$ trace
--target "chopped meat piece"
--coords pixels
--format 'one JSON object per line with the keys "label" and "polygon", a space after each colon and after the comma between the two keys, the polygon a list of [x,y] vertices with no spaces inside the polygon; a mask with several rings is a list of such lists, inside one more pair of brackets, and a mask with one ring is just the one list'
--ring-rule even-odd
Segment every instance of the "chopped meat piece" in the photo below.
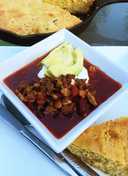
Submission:
{"label": "chopped meat piece", "polygon": [[79,90],[79,96],[83,98],[85,98],[87,94],[87,91],[85,90]]}
{"label": "chopped meat piece", "polygon": [[78,89],[84,89],[82,90],[87,89],[87,85],[86,80],[78,79],[77,78],[77,82],[76,82],[78,87],[80,88]]}
{"label": "chopped meat piece", "polygon": [[77,87],[78,86],[74,85],[71,87],[72,93],[72,95],[73,97],[78,95],[78,91],[79,92]]}
{"label": "chopped meat piece", "polygon": [[62,95],[66,97],[70,96],[70,89],[66,88],[65,88],[61,89],[61,91]]}
{"label": "chopped meat piece", "polygon": [[63,87],[63,83],[61,79],[56,79],[56,87],[60,88]]}
{"label": "chopped meat piece", "polygon": [[62,111],[64,114],[68,114],[73,112],[75,109],[75,107],[73,103],[72,104],[66,105],[62,107]]}
{"label": "chopped meat piece", "polygon": [[54,102],[54,106],[56,109],[60,109],[62,107],[62,103],[61,100],[58,100]]}
{"label": "chopped meat piece", "polygon": [[93,106],[97,106],[98,105],[94,96],[91,92],[88,91],[87,96],[89,101]]}
{"label": "chopped meat piece", "polygon": [[67,105],[71,104],[72,102],[70,99],[66,98],[65,97],[62,101],[62,103],[64,106]]}
{"label": "chopped meat piece", "polygon": [[17,90],[16,89],[17,96],[24,102],[28,101],[27,100],[22,94],[23,93],[21,93]]}
{"label": "chopped meat piece", "polygon": [[53,93],[52,95],[51,95],[54,100],[57,100],[58,98],[58,96],[57,95]]}
{"label": "chopped meat piece", "polygon": [[78,106],[79,110],[79,114],[84,115],[85,115],[86,109],[87,109],[87,105],[86,101],[88,100],[81,98],[80,97],[79,108]]}
{"label": "chopped meat piece", "polygon": [[[78,115],[85,115],[85,113],[88,107],[93,107],[97,106],[97,103],[95,97],[92,93],[88,91],[88,88],[86,83],[85,80],[75,79],[75,75],[69,75],[63,76],[63,75],[59,77],[58,78],[45,76],[47,77],[40,80],[39,79],[35,80],[33,84],[31,83],[26,84],[26,83],[21,82],[16,91],[16,93],[20,99],[24,102],[30,107],[34,108],[38,113],[39,114],[40,113],[41,118],[43,118],[41,114],[42,114],[43,111],[44,116],[53,117],[55,116],[58,117],[57,113],[59,112],[59,117],[63,114],[64,114],[68,117],[78,117]],[[72,84],[70,83],[73,82]]]}
{"label": "chopped meat piece", "polygon": [[55,112],[57,110],[52,106],[48,106],[46,109],[45,114],[47,112],[48,113]]}

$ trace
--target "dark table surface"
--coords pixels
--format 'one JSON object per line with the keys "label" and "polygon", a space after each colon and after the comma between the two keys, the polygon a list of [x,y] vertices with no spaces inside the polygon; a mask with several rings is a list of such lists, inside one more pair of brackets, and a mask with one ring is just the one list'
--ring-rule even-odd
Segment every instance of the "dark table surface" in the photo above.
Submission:
{"label": "dark table surface", "polygon": [[[118,4],[114,4],[108,5],[102,8],[97,14],[89,25],[85,30],[84,32],[79,35],[79,37],[80,37],[87,42],[92,45],[127,45],[128,47],[128,3],[116,3]],[[5,42],[1,40],[0,43],[0,45],[14,45],[11,43]]]}

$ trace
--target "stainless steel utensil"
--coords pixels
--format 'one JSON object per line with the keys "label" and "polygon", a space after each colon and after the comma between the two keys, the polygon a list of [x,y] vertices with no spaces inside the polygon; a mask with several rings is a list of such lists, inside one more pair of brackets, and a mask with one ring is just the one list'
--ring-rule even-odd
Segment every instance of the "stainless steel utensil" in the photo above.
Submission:
{"label": "stainless steel utensil", "polygon": [[67,175],[72,176],[79,176],[63,159],[63,157],[62,157],[54,152],[55,151],[52,151],[50,147],[49,147],[44,143],[41,141],[32,133],[15,118],[10,112],[6,110],[6,108],[2,107],[4,106],[0,104],[0,116],[7,120],[12,125],[26,138],[34,145],[48,158],[67,174]]}
{"label": "stainless steel utensil", "polygon": [[[3,96],[3,99],[5,104],[9,110],[12,109],[11,113],[12,113],[16,115],[16,117],[13,116],[14,119],[15,117],[15,120],[19,122],[19,120],[21,124],[22,122],[22,127],[23,129],[25,128],[25,130],[20,129],[21,133],[32,142],[35,141],[37,147],[41,145],[45,146],[44,150],[45,149],[47,149],[47,151],[50,155],[52,152],[52,157],[53,155],[56,159],[56,154],[58,158],[59,157],[60,160],[66,163],[74,170],[75,170],[75,171],[78,175],[83,176],[81,175],[85,176],[85,173],[87,176],[87,173],[92,176],[98,176],[98,175],[92,168],[85,164],[84,164],[83,168],[81,162],[80,163],[78,159],[73,158],[73,156],[66,151],[62,152],[64,153],[57,154],[48,146],[41,141],[43,140],[41,140],[35,136],[35,132],[34,135],[34,137],[32,132],[25,127],[28,126],[29,126],[29,122],[28,124],[27,122],[22,119],[24,119],[24,117],[20,118],[19,119],[20,113],[19,115],[17,110],[5,96]],[[23,120],[21,121],[20,119],[21,119]],[[16,112],[13,112],[14,111]],[[23,127],[24,125],[24,128]]]}

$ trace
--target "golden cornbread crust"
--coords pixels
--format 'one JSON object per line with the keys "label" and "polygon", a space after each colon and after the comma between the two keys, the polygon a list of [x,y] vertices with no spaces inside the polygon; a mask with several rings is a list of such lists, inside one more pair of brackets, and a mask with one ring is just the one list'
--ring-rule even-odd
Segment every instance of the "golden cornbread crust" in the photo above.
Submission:
{"label": "golden cornbread crust", "polygon": [[58,6],[55,6],[47,3],[43,3],[42,0],[10,0],[0,0],[0,28],[10,31],[14,32],[14,33],[22,35],[26,35],[38,33],[45,33],[54,32],[59,30],[63,28],[70,28],[80,23],[81,21],[80,19],[72,15],[66,10],[63,9]]}
{"label": "golden cornbread crust", "polygon": [[90,165],[95,167],[107,173],[112,176],[128,176],[128,119],[123,119],[122,117],[122,119],[111,121],[109,121],[99,125],[96,125],[87,129],[82,135],[71,144],[68,148],[70,152],[79,157],[82,161],[90,164]]}
{"label": "golden cornbread crust", "polygon": [[43,0],[43,2],[46,2],[52,4],[57,5],[64,9],[68,10],[70,12],[75,14],[78,13],[86,13],[88,12],[90,8],[93,4],[95,0],[51,0],[53,1],[49,0]]}

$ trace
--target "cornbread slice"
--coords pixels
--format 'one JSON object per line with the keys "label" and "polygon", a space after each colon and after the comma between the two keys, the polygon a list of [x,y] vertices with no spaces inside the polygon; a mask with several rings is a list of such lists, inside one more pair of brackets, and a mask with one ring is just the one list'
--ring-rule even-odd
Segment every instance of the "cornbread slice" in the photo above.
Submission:
{"label": "cornbread slice", "polygon": [[21,35],[25,35],[39,33],[46,33],[58,31],[59,29],[66,28],[70,28],[77,24],[78,24],[82,21],[80,19],[72,15],[66,10],[64,10],[57,6],[52,5],[47,3],[43,3],[42,0],[36,0],[38,1],[32,0],[4,0],[0,0],[0,28],[8,30]]}
{"label": "cornbread slice", "polygon": [[49,4],[57,5],[64,9],[68,10],[70,12],[75,14],[76,13],[86,13],[88,12],[90,8],[93,4],[95,0],[51,0],[53,1],[49,0],[41,0],[44,2],[51,3]]}
{"label": "cornbread slice", "polygon": [[118,120],[105,122],[105,123],[91,127],[88,129],[77,139],[68,147],[69,151],[80,158],[82,161],[87,163],[107,173],[112,176],[128,176],[128,119],[120,119]]}

